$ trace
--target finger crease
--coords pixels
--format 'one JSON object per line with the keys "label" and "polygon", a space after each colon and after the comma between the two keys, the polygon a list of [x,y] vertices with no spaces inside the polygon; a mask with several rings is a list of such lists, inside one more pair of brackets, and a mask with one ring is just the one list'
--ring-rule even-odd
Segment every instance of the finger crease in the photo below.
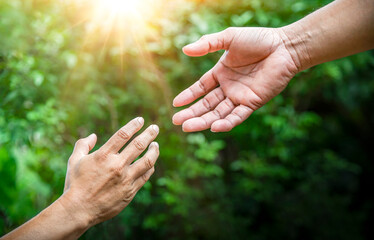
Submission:
{"label": "finger crease", "polygon": [[242,121],[243,121],[243,119],[238,113],[234,112],[232,112],[233,115],[237,117]]}
{"label": "finger crease", "polygon": [[222,49],[224,49],[224,40],[220,38],[218,40],[219,44],[219,48]]}
{"label": "finger crease", "polygon": [[123,130],[119,130],[118,132],[118,136],[124,140],[127,140],[131,137]]}
{"label": "finger crease", "polygon": [[149,169],[152,168],[152,164],[149,158],[145,158],[144,160],[146,164]]}
{"label": "finger crease", "polygon": [[198,82],[198,84],[199,88],[205,93],[206,92],[206,88],[202,82],[201,81],[200,79]]}
{"label": "finger crease", "polygon": [[195,100],[198,96],[191,88],[191,87],[187,89],[191,92],[191,93],[194,99],[195,97]]}
{"label": "finger crease", "polygon": [[219,110],[215,109],[213,112],[215,116],[216,114],[217,118],[218,116],[220,120],[222,118],[221,114]]}
{"label": "finger crease", "polygon": [[[223,98],[223,93],[220,89],[216,89],[218,90],[214,91],[214,96],[220,101],[222,101],[224,97]],[[219,94],[220,93],[222,94]]]}
{"label": "finger crease", "polygon": [[211,73],[212,77],[216,84],[220,83],[219,82],[217,77],[215,73],[214,72],[213,70]]}
{"label": "finger crease", "polygon": [[144,144],[139,141],[136,141],[135,139],[134,143],[135,147],[140,151],[144,150],[145,149]]}
{"label": "finger crease", "polygon": [[126,197],[122,200],[126,203],[130,203],[132,199],[132,196],[128,196]]}
{"label": "finger crease", "polygon": [[203,118],[202,118],[205,124],[205,126],[208,126],[208,122]]}
{"label": "finger crease", "polygon": [[230,109],[234,106],[232,102],[230,101],[232,100],[226,99],[226,101],[224,101],[225,105]]}
{"label": "finger crease", "polygon": [[209,54],[212,50],[213,49],[211,43],[208,41],[207,40],[209,48],[208,50]]}
{"label": "finger crease", "polygon": [[254,105],[254,109],[258,109],[262,107],[263,103],[264,102],[265,102],[255,91],[254,92],[252,88],[251,91],[252,91],[254,95],[254,99],[249,103],[252,103]]}
{"label": "finger crease", "polygon": [[194,117],[197,116],[197,115],[193,107],[189,108],[189,110],[192,111],[192,114]]}
{"label": "finger crease", "polygon": [[202,102],[206,109],[208,109],[210,111],[212,107],[211,106],[211,105],[207,99],[205,98],[203,98]]}

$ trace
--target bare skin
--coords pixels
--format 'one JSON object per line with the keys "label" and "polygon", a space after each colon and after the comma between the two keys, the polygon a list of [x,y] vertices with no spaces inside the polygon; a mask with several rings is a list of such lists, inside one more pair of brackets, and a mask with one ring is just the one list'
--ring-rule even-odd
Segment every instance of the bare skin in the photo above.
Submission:
{"label": "bare skin", "polygon": [[[46,239],[76,239],[80,236],[89,228],[99,223],[114,217],[124,209],[132,200],[141,187],[148,181],[154,171],[154,165],[159,155],[159,145],[153,141],[159,133],[159,128],[155,125],[150,126],[141,134],[132,141],[120,152],[121,148],[130,140],[133,135],[141,129],[144,123],[143,118],[138,118],[131,121],[110,138],[100,149],[90,154],[96,143],[97,137],[93,134],[86,138],[77,141],[75,148],[69,160],[64,192],[60,198],[34,218],[1,239],[26,239],[30,240],[35,239],[41,240]],[[143,157],[134,162],[137,157],[149,146],[148,150]]]}
{"label": "bare skin", "polygon": [[[184,106],[204,96],[200,101],[174,115],[173,120],[174,124],[183,125],[183,130],[190,132],[210,129],[215,132],[229,131],[244,121],[256,110],[283,91],[295,74],[314,65],[374,48],[374,0],[337,0],[299,21],[286,27],[276,29],[268,28],[230,28],[222,32],[204,36],[198,41],[185,47],[183,51],[188,55],[194,57],[202,56],[222,49],[227,50],[217,64],[198,81],[175,98],[173,104],[177,107]],[[69,161],[64,193],[60,198],[30,221],[2,238],[7,239],[78,239],[89,227],[113,217],[123,210],[131,201],[137,192],[154,172],[154,165],[159,154],[158,145],[153,142],[144,157],[132,163],[158,135],[158,126],[152,126],[125,147],[124,151],[118,152],[144,124],[144,120],[139,118],[132,121],[115,134],[107,143],[94,153],[89,154],[96,142],[96,134],[79,140]]]}
{"label": "bare skin", "polygon": [[173,124],[182,125],[183,131],[192,132],[205,130],[210,128],[212,132],[227,132],[244,121],[256,110],[283,91],[293,77],[299,72],[318,64],[374,48],[374,1],[368,0],[337,0],[297,22],[282,28],[229,28],[221,32],[204,36],[198,41],[183,48],[185,54],[192,57],[199,57],[222,49],[226,51],[217,64],[190,87],[178,95],[174,100],[173,105],[179,107],[187,105],[202,97],[204,97],[188,108],[176,113],[173,117]]}

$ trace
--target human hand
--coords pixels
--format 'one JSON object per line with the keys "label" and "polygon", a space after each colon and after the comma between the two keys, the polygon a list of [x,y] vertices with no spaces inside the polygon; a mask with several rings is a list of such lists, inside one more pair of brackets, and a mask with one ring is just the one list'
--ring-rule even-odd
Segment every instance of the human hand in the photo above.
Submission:
{"label": "human hand", "polygon": [[287,37],[281,29],[263,28],[229,28],[221,32],[204,36],[198,41],[183,48],[185,54],[193,57],[202,56],[222,49],[226,50],[216,65],[196,82],[177,96],[174,100],[173,105],[179,107],[189,104],[199,98],[205,96],[192,106],[177,113],[173,117],[173,124],[182,125],[183,131],[190,132],[199,131],[211,128],[212,132],[227,132],[244,121],[255,111],[281,92],[299,70],[297,55],[292,46],[286,45]]}
{"label": "human hand", "polygon": [[[159,155],[159,146],[156,142],[151,143],[159,133],[159,128],[155,125],[150,126],[141,134],[132,141],[121,151],[121,149],[132,137],[137,132],[141,129],[144,123],[144,118],[136,118],[123,127],[115,134],[98,150],[90,154],[89,153],[96,144],[97,137],[93,134],[86,138],[77,141],[75,148],[69,160],[64,192],[59,202],[75,217],[77,221],[83,222],[89,227],[113,217],[122,211],[132,200],[137,192],[148,180],[154,171],[154,165]],[[146,148],[150,144],[149,148],[143,157],[132,163]]]}

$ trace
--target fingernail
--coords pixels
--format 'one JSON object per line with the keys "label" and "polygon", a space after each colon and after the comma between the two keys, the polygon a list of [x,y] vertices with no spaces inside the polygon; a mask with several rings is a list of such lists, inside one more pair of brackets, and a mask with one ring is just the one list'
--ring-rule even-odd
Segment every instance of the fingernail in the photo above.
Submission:
{"label": "fingernail", "polygon": [[157,147],[155,148],[159,148],[159,144],[156,142],[152,142],[152,146]]}
{"label": "fingernail", "polygon": [[159,127],[156,125],[152,125],[153,130],[155,130],[158,134],[159,132]]}
{"label": "fingernail", "polygon": [[144,118],[140,117],[138,117],[137,120],[142,126],[144,123]]}

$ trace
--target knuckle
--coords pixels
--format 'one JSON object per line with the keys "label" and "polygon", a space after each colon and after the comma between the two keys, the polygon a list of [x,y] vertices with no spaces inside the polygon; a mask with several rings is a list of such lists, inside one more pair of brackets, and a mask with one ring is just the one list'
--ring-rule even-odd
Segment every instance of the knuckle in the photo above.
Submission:
{"label": "knuckle", "polygon": [[130,192],[124,196],[123,201],[127,203],[130,203],[132,201],[133,197],[135,194],[133,196],[132,192]]}
{"label": "knuckle", "polygon": [[137,150],[142,151],[146,150],[145,149],[145,144],[139,140],[137,139],[135,139],[133,143],[133,144]]}
{"label": "knuckle", "polygon": [[124,129],[120,129],[117,133],[117,134],[120,138],[124,140],[128,140],[130,137],[130,136]]}
{"label": "knuckle", "polygon": [[122,167],[118,166],[112,166],[110,169],[110,173],[111,171],[112,176],[117,177],[115,178],[122,176],[123,171],[121,170],[123,170]]}
{"label": "knuckle", "polygon": [[153,167],[153,161],[150,161],[152,160],[148,157],[144,157],[144,162],[147,168],[150,169]]}
{"label": "knuckle", "polygon": [[131,187],[133,184],[133,178],[129,172],[127,172],[124,174],[125,176],[122,183],[123,185],[123,186],[127,187]]}
{"label": "knuckle", "polygon": [[151,128],[149,132],[150,136],[153,137],[157,136],[158,133],[152,128]]}

